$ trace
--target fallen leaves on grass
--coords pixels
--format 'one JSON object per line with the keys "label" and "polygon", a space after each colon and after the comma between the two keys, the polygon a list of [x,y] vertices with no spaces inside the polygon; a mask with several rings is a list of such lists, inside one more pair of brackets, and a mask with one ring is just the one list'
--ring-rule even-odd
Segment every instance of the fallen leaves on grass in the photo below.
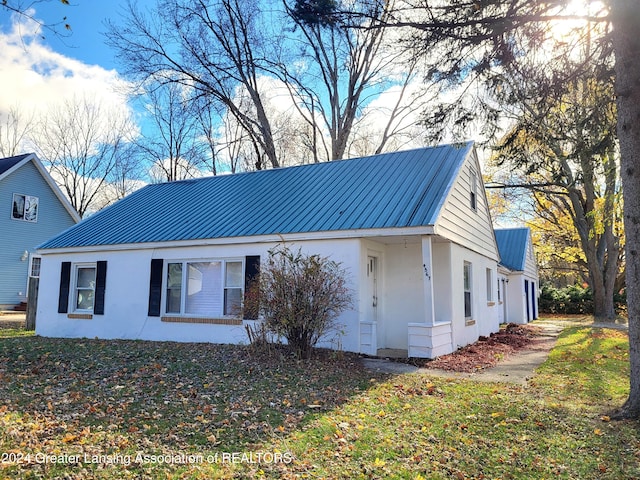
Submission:
{"label": "fallen leaves on grass", "polygon": [[[266,355],[239,346],[161,342],[82,340],[28,337],[0,339],[0,436],[0,451],[15,449],[25,455],[62,453],[85,455],[137,454],[168,455],[224,451],[243,452],[275,435],[284,435],[298,428],[301,423],[348,400],[353,393],[369,386],[370,373],[363,370],[356,356],[343,355],[338,360],[333,352],[319,351],[310,361],[298,361],[279,351]],[[35,475],[52,476],[48,464],[2,465],[17,470],[28,469]],[[151,465],[124,465],[119,477],[144,477],[143,470]],[[171,465],[154,465],[161,472],[175,467]]]}

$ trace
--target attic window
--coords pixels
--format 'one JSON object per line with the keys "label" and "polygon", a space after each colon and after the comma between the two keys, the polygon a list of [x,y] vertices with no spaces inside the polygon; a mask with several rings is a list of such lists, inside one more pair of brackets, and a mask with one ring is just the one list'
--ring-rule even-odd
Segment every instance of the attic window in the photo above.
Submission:
{"label": "attic window", "polygon": [[477,176],[474,170],[470,170],[470,205],[473,210],[477,210]]}
{"label": "attic window", "polygon": [[13,194],[12,209],[12,219],[25,221],[34,223],[37,222],[38,210],[38,205],[39,201],[38,197],[20,194]]}

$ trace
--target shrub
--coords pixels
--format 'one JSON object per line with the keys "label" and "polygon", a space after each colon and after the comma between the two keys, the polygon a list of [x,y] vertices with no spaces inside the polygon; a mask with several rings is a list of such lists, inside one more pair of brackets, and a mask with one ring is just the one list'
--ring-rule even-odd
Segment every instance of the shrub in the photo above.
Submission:
{"label": "shrub", "polygon": [[318,255],[303,254],[300,249],[294,253],[286,245],[280,245],[269,251],[269,256],[265,264],[261,265],[259,279],[254,283],[247,301],[258,302],[267,331],[285,339],[298,358],[308,358],[313,348],[322,337],[337,329],[336,321],[340,314],[352,305],[351,293],[346,284],[346,272],[339,263]]}
{"label": "shrub", "polygon": [[539,307],[540,311],[545,313],[566,314],[593,314],[593,296],[591,291],[588,287],[584,287],[580,285],[573,285],[562,288],[556,288],[548,284],[542,284],[539,302]]}
{"label": "shrub", "polygon": [[[540,312],[544,313],[563,314],[583,314],[588,315],[593,314],[594,310],[593,294],[590,288],[582,286],[578,284],[561,288],[557,288],[547,283],[542,283],[540,292],[539,305]],[[626,316],[626,293],[624,289],[614,294],[614,303],[617,314]]]}

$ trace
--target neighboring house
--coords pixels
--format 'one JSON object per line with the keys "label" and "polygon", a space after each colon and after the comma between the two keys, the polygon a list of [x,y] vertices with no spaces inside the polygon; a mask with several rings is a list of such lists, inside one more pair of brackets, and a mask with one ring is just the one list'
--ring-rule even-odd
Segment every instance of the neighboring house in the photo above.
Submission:
{"label": "neighboring house", "polygon": [[27,284],[29,275],[37,276],[40,268],[40,257],[35,255],[35,247],[65,229],[74,225],[80,220],[79,216],[54,182],[37,157],[33,154],[26,154],[7,158],[0,159],[0,205],[3,212],[0,216],[0,291],[0,309],[13,308],[26,300]]}
{"label": "neighboring house", "polygon": [[501,259],[498,269],[498,285],[501,307],[499,311],[501,323],[511,323],[524,324],[538,318],[539,280],[530,231],[528,228],[512,228],[510,229],[496,229],[495,234]]}
{"label": "neighboring house", "polygon": [[370,157],[150,185],[117,202],[41,245],[42,265],[36,332],[42,336],[137,339],[195,342],[246,343],[245,325],[257,321],[240,316],[244,289],[274,246],[283,241],[306,252],[331,257],[349,271],[349,285],[353,292],[354,308],[340,315],[341,334],[324,342],[325,346],[374,355],[382,349],[398,349],[413,357],[433,357],[451,352],[499,329],[499,311],[497,286],[499,256],[475,149],[471,143],[383,154]]}

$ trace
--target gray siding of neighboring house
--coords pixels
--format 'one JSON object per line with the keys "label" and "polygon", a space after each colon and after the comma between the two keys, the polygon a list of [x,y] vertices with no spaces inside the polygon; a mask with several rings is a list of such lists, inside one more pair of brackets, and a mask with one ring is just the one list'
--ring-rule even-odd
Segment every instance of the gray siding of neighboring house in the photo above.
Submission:
{"label": "gray siding of neighboring house", "polygon": [[[0,181],[0,306],[15,305],[26,299],[29,260],[21,260],[24,252],[35,253],[35,247],[67,228],[75,224],[74,220],[59,200],[33,163],[29,161]],[[13,194],[21,194],[39,197],[37,223],[12,219],[12,208]]]}

